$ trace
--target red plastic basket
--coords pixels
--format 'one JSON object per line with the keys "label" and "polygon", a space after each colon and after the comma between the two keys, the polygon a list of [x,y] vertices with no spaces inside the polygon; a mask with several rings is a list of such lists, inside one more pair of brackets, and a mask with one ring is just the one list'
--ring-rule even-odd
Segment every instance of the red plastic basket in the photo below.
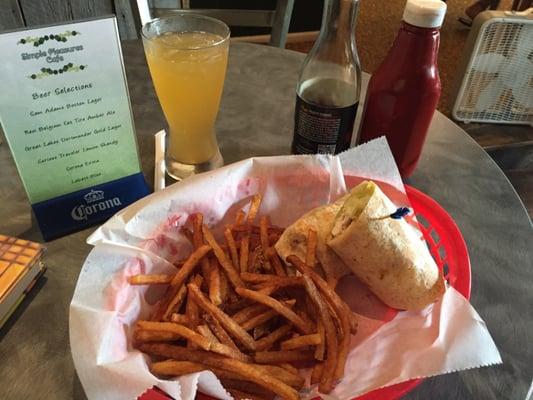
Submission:
{"label": "red plastic basket", "polygon": [[[465,242],[459,229],[449,214],[434,200],[425,194],[410,186],[405,185],[407,195],[419,223],[419,227],[437,264],[448,283],[466,298],[470,300],[471,280],[470,260]],[[358,400],[395,400],[412,390],[424,380],[416,379],[372,391],[355,399]],[[396,202],[406,197],[390,185],[379,183],[380,188]],[[162,394],[160,390],[149,390],[137,400],[159,400]],[[362,180],[359,178],[345,176],[347,187],[353,187]],[[211,397],[200,393],[197,397],[198,400],[215,400]]]}

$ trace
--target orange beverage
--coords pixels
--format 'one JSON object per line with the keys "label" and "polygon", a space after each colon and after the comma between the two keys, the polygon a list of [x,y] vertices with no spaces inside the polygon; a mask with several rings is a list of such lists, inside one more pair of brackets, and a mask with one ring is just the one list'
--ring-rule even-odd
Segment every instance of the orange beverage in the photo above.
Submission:
{"label": "orange beverage", "polygon": [[[167,32],[160,32],[152,37],[144,37],[145,51],[154,86],[169,127],[169,134],[167,148],[167,173],[178,179],[199,171],[194,169],[203,165],[203,169],[215,168],[221,165],[222,161],[218,147],[214,127],[221,99],[227,63],[229,38],[221,32],[210,32],[205,29],[195,30],[194,26],[187,31],[187,26],[178,27]],[[206,17],[182,15],[172,18],[197,18],[202,22]],[[207,18],[208,23],[213,19]],[[159,21],[155,20],[147,25]]]}

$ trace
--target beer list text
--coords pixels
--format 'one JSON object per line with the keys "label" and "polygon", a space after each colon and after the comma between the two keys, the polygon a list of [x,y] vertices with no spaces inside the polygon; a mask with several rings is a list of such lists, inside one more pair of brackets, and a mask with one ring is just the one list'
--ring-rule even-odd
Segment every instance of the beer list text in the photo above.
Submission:
{"label": "beer list text", "polygon": [[[104,172],[99,169],[105,164],[101,158],[103,154],[110,154],[119,147],[119,133],[123,124],[116,118],[117,114],[115,109],[107,107],[106,103],[100,95],[90,93],[96,92],[92,81],[67,87],[59,87],[43,92],[33,92],[29,101],[31,105],[28,114],[28,121],[36,121],[23,130],[21,134],[32,137],[31,144],[24,146],[24,151],[31,156],[33,152],[36,167],[62,160],[74,159],[71,163],[61,163],[64,169],[63,173],[72,184],[98,179]],[[47,101],[50,97],[59,97],[64,101],[51,106]],[[63,151],[63,145],[67,143],[72,144],[72,151]],[[54,118],[47,118],[47,123],[43,125],[42,120],[43,115]]]}

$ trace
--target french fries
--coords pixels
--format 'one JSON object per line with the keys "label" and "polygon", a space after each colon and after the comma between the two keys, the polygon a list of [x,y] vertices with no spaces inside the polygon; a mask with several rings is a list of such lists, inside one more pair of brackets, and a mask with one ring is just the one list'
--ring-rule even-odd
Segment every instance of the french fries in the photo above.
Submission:
{"label": "french fries", "polygon": [[[203,224],[203,214],[197,213],[191,216],[193,223],[192,242],[195,249],[197,249],[206,243],[204,243],[203,233],[201,228]],[[208,284],[209,278],[210,264],[208,258],[202,258],[201,263],[202,273]]]}
{"label": "french fries", "polygon": [[256,363],[263,364],[280,364],[293,362],[308,361],[314,360],[314,356],[313,352],[307,351],[291,350],[289,351],[274,351],[256,352],[254,358]]}
{"label": "french fries", "polygon": [[223,244],[217,240],[201,214],[192,214],[181,231],[191,242],[193,251],[172,274],[136,275],[127,278],[130,285],[167,285],[166,291],[154,308],[149,321],[136,321],[132,335],[133,347],[155,358],[150,367],[153,374],[174,377],[207,370],[212,371],[235,398],[264,399],[272,400],[276,395],[284,399],[296,399],[305,382],[296,367],[302,363],[312,368],[311,384],[317,384],[320,392],[329,394],[337,381],[342,378],[351,336],[358,329],[355,315],[318,273],[320,264],[316,256],[317,232],[309,229],[305,261],[295,256],[288,256],[286,265],[275,251],[274,244],[284,230],[271,225],[268,215],[258,217],[262,196],[255,195],[247,212],[239,211],[234,223],[223,228]]}
{"label": "french fries", "polygon": [[293,329],[291,324],[283,325],[266,336],[256,342],[256,351],[263,351],[267,350],[273,346],[278,340],[284,337],[290,333]]}
{"label": "french fries", "polygon": [[159,375],[176,376],[180,376],[202,371],[208,369],[204,364],[187,361],[164,360],[166,361],[155,362],[151,364],[151,371]]}
{"label": "french fries", "polygon": [[318,384],[323,373],[324,363],[320,362],[317,362],[313,368],[311,376],[311,384],[313,385]]}
{"label": "french fries", "polygon": [[305,382],[305,378],[299,375],[298,371],[294,372],[290,371],[280,365],[266,365],[257,365],[257,368],[264,370],[267,373],[271,375],[280,380],[288,385],[297,389],[301,389]]}
{"label": "french fries", "polygon": [[133,275],[128,278],[128,282],[132,285],[143,285],[164,284],[170,284],[173,278],[173,275],[168,275],[160,274],[148,275],[140,274],[138,275]]}
{"label": "french fries", "polygon": [[198,305],[201,308],[207,313],[211,314],[215,318],[227,329],[229,333],[245,346],[249,350],[255,350],[255,341],[243,328],[236,323],[226,314],[216,306],[209,301],[196,285],[190,284],[187,287],[190,295]]}
{"label": "french fries", "polygon": [[224,232],[224,234],[227,246],[229,249],[231,257],[232,262],[234,267],[238,267],[239,265],[239,257],[236,245],[231,229],[227,228],[226,228]]}
{"label": "french fries", "polygon": [[320,344],[324,339],[318,332],[314,334],[294,337],[285,341],[281,342],[280,346],[282,350],[291,350],[309,346],[316,346]]}
{"label": "french fries", "polygon": [[257,285],[256,289],[260,292],[268,296],[280,289],[293,286],[303,286],[303,282],[300,277],[279,277],[279,279],[274,279],[273,278],[271,282],[267,282]]}
{"label": "french fries", "polygon": [[236,350],[239,350],[235,343],[224,329],[220,324],[215,318],[208,314],[204,314],[203,318],[217,339],[222,343]]}
{"label": "french fries", "polygon": [[[249,361],[250,357],[225,345],[218,342],[212,333],[204,336],[184,326],[175,323],[169,322],[137,321],[136,328],[140,331],[160,333],[161,332],[170,336],[172,333],[174,336],[173,340],[183,338],[189,340],[201,349],[206,350],[232,358],[239,359],[245,361]],[[138,336],[136,336],[136,340],[140,340]]]}
{"label": "french fries", "polygon": [[168,303],[165,303],[165,299],[161,300],[161,301],[156,308],[156,312],[152,317],[153,320],[161,320],[168,321],[169,317],[175,310],[179,309],[182,304],[186,298],[187,291],[186,287],[182,286],[177,292],[174,297],[172,297]]}
{"label": "french fries", "polygon": [[280,364],[280,367],[285,369],[294,374],[295,375],[299,375],[299,372],[297,368],[288,363],[283,363],[285,364]]}
{"label": "french fries", "polygon": [[[200,321],[199,316],[199,310],[197,304],[192,301],[191,297],[188,297],[185,308],[185,316],[188,322],[187,326],[191,327],[193,329],[198,325]],[[199,287],[202,283],[203,279],[201,275],[197,275],[190,281]],[[189,341],[188,346],[192,345]],[[172,320],[172,315],[171,318]]]}
{"label": "french fries", "polygon": [[278,314],[276,310],[268,310],[264,312],[244,322],[243,322],[241,326],[247,331],[249,331],[255,328],[277,316]]}
{"label": "french fries", "polygon": [[198,325],[197,327],[197,331],[203,336],[208,339],[214,342],[218,342],[218,340],[211,330],[207,325]]}
{"label": "french fries", "polygon": [[275,271],[278,276],[286,276],[287,274],[278,255],[273,247],[269,247],[266,252],[266,255],[269,260],[273,266]]}
{"label": "french fries", "polygon": [[244,283],[242,281],[235,268],[226,256],[226,255],[214,238],[211,232],[207,226],[203,225],[202,229],[206,240],[212,246],[213,251],[221,266],[224,270],[229,280],[234,287],[244,287]]}
{"label": "french fries", "polygon": [[241,324],[249,319],[254,317],[260,314],[269,308],[261,304],[254,304],[242,309],[233,315],[232,318],[236,323]]}
{"label": "french fries", "polygon": [[182,300],[184,295],[180,293],[183,288],[183,284],[204,256],[211,251],[211,246],[203,245],[194,251],[173,278],[164,296],[156,310],[152,319],[156,320],[161,319],[168,320],[169,316]]}
{"label": "french fries", "polygon": [[317,274],[312,270],[296,256],[289,256],[288,259],[302,274],[309,276],[312,280],[320,289],[323,296],[330,304],[341,321],[341,330],[340,334],[341,338],[339,360],[336,366],[335,377],[338,379],[344,375],[344,368],[350,345],[350,333],[352,329],[348,315],[353,315],[346,303],[344,303],[333,289]]}
{"label": "french fries", "polygon": [[325,393],[329,393],[333,389],[335,370],[338,356],[337,353],[338,338],[333,321],[329,313],[312,280],[308,276],[303,275],[306,290],[316,308],[317,314],[322,320],[325,330],[326,349],[327,349],[326,359],[324,363],[324,370],[320,380],[319,390]]}
{"label": "french fries", "polygon": [[207,351],[192,350],[182,347],[165,344],[147,343],[138,346],[139,350],[152,355],[160,357],[167,357],[178,360],[185,358],[190,361],[201,363],[213,368],[235,373],[247,380],[257,384],[272,391],[284,399],[293,400],[299,399],[298,393],[295,389],[270,375],[263,370],[257,368],[250,364],[237,360],[224,357],[217,357]]}
{"label": "french fries", "polygon": [[320,337],[321,339],[315,349],[315,359],[322,361],[324,359],[325,347],[325,332],[324,325],[321,318],[317,322],[317,333]]}
{"label": "french fries", "polygon": [[209,297],[212,303],[219,306],[222,302],[222,289],[221,276],[220,271],[218,266],[218,262],[216,258],[212,258],[210,263],[209,280],[209,285],[208,289],[209,293]]}
{"label": "french fries", "polygon": [[187,316],[183,314],[173,313],[171,316],[171,322],[174,322],[183,325],[188,326],[190,322],[188,317]]}
{"label": "french fries", "polygon": [[259,292],[247,289],[241,288],[237,288],[236,291],[241,296],[265,305],[273,309],[283,316],[299,329],[303,333],[307,334],[310,333],[310,327],[306,325],[304,320],[294,312],[284,305],[277,300],[269,296]]}
{"label": "french fries", "polygon": [[249,233],[246,233],[242,239],[241,241],[240,250],[240,269],[241,273],[246,272],[248,268],[249,258],[250,237]]}

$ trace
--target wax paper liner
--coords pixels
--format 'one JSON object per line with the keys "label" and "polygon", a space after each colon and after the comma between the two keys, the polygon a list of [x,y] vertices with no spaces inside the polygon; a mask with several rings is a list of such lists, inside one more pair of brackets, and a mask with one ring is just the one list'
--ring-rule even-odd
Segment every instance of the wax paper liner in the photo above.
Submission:
{"label": "wax paper liner", "polygon": [[[149,315],[151,307],[162,294],[162,288],[129,286],[127,277],[139,273],[170,273],[175,270],[171,263],[184,257],[191,250],[179,229],[192,212],[203,212],[207,223],[220,226],[233,218],[238,208],[246,205],[252,195],[258,192],[264,194],[260,214],[269,213],[274,224],[285,227],[313,207],[333,201],[346,191],[343,174],[376,180],[384,188],[393,188],[401,195],[394,200],[399,205],[406,205],[403,186],[385,139],[378,139],[337,156],[298,156],[253,158],[204,174],[193,177],[143,199],[121,211],[95,232],[87,241],[96,246],[88,257],[81,271],[70,309],[70,343],[76,369],[89,399],[133,399],[153,386],[157,386],[176,399],[193,399],[197,390],[221,399],[230,398],[214,375],[207,371],[171,380],[162,380],[149,373],[149,358],[132,348],[130,338],[134,322]],[[451,287],[440,301],[417,313],[395,311],[386,307],[353,277],[346,277],[337,289],[353,310],[360,315],[359,331],[352,339],[352,349],[347,361],[345,377],[331,394],[321,397],[331,399],[349,399],[377,388],[416,378],[434,375],[502,362],[499,353],[483,321],[467,301]],[[311,398],[316,395],[313,388],[302,391],[302,397]]]}

